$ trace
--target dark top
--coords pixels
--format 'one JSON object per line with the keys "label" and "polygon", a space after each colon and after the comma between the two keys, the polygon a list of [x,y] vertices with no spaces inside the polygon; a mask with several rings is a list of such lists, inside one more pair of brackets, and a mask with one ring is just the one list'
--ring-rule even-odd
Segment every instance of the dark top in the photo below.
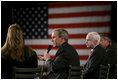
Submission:
{"label": "dark top", "polygon": [[13,60],[8,54],[6,59],[5,59],[1,57],[1,78],[4,79],[12,79],[12,75],[13,69],[14,66],[19,67],[25,67],[23,68],[27,67],[30,68],[30,67],[34,68],[32,67],[37,67],[37,54],[33,51],[32,55],[30,57],[28,53],[28,48],[26,47],[24,48],[24,52],[25,58],[26,60],[22,62],[20,62]]}
{"label": "dark top", "polygon": [[110,45],[106,48],[107,55],[106,53],[106,56],[108,64],[110,64],[109,78],[111,79],[116,77],[113,76],[116,74],[115,71],[116,69],[117,71],[117,65],[116,67],[117,61],[117,49],[114,47]]}
{"label": "dark top", "polygon": [[46,61],[46,63],[49,68],[50,72],[47,77],[48,79],[52,79],[50,78],[55,79],[63,79],[68,77],[69,65],[78,66],[80,66],[80,61],[78,53],[76,51],[72,46],[65,42],[65,43],[62,44],[59,48],[55,56],[54,60],[48,59],[50,60]]}
{"label": "dark top", "polygon": [[83,78],[90,79],[95,79],[99,78],[99,72],[100,64],[104,63],[102,62],[106,53],[105,49],[104,49],[99,45],[97,45],[93,50],[91,55],[88,59],[84,67]]}

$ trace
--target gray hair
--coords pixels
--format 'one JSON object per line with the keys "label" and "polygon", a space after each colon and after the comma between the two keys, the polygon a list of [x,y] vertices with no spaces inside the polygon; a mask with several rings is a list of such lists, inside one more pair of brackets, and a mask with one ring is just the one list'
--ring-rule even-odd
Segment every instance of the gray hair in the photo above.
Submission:
{"label": "gray hair", "polygon": [[68,36],[69,38],[68,33],[69,32],[64,29],[56,29],[53,31],[58,31],[58,37],[62,37],[63,36],[65,41],[68,42]]}
{"label": "gray hair", "polygon": [[96,32],[91,32],[87,34],[91,35],[94,40],[98,41],[99,44],[100,40],[100,35]]}

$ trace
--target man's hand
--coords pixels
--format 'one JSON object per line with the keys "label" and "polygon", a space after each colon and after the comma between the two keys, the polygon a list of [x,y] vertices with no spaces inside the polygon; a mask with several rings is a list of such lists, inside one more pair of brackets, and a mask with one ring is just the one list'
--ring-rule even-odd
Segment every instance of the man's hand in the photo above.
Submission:
{"label": "man's hand", "polygon": [[47,53],[44,53],[44,60],[50,59],[50,57],[49,53],[45,52]]}
{"label": "man's hand", "polygon": [[42,56],[38,56],[39,61],[40,60],[44,60],[44,57]]}

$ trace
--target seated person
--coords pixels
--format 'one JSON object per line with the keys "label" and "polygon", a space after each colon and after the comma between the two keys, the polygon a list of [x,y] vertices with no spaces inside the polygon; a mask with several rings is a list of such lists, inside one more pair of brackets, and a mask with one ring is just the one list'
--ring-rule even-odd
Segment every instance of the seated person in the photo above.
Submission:
{"label": "seated person", "polygon": [[118,68],[114,65],[117,64],[117,48],[116,47],[112,45],[112,40],[111,42],[110,38],[105,35],[101,35],[100,45],[105,49],[107,54],[106,53],[107,64],[111,64],[110,65],[109,77],[107,77],[111,79],[115,78],[114,74],[115,75],[118,73],[115,73],[115,69],[116,71],[118,70],[114,68]]}
{"label": "seated person", "polygon": [[68,43],[68,32],[66,30],[62,29],[56,29],[58,30],[54,30],[52,33],[52,37],[53,47],[59,48],[58,49],[53,60],[50,58],[50,54],[47,52],[45,53],[43,58],[46,62],[47,68],[48,66],[49,71],[48,75],[45,77],[48,79],[64,79],[68,77],[69,67],[69,65],[76,66],[78,66],[79,68],[80,64],[80,60],[78,54],[74,48],[69,44]]}
{"label": "seated person", "polygon": [[20,26],[17,24],[13,24],[8,28],[8,32],[5,44],[4,45],[1,49],[1,78],[4,79],[10,79],[12,78],[13,68],[14,66],[19,67],[33,68],[37,67],[37,54],[30,48],[25,46],[24,43],[23,37],[23,33]]}
{"label": "seated person", "polygon": [[100,35],[96,32],[89,32],[86,37],[86,42],[85,42],[88,48],[90,48],[92,52],[91,53],[91,54],[88,59],[84,67],[83,72],[83,78],[88,79],[98,79],[99,77],[99,75],[100,65],[104,63],[102,63],[104,59],[104,56],[106,53],[105,49],[100,46]]}

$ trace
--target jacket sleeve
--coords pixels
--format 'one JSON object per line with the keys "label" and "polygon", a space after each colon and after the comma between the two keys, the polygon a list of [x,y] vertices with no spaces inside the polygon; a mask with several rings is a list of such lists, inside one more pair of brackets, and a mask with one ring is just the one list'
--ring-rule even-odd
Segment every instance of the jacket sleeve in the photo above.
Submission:
{"label": "jacket sleeve", "polygon": [[[51,70],[49,71],[57,72],[61,72],[66,69],[67,61],[66,57],[64,55],[61,55],[57,56],[54,60],[48,59],[46,62],[47,67]],[[63,53],[62,52],[62,54],[63,54]]]}

